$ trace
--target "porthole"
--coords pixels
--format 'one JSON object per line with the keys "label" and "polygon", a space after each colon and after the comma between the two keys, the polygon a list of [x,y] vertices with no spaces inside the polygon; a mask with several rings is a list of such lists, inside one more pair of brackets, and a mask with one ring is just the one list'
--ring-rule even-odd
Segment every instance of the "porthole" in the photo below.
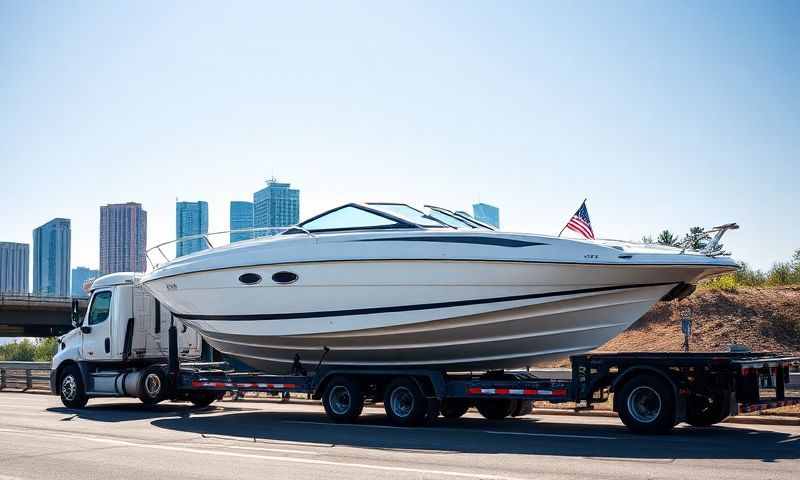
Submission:
{"label": "porthole", "polygon": [[285,271],[281,271],[272,275],[272,280],[277,283],[282,284],[290,284],[296,282],[298,279],[298,275],[292,272]]}
{"label": "porthole", "polygon": [[262,279],[260,275],[253,273],[246,273],[239,276],[239,281],[244,284],[251,285],[259,283]]}

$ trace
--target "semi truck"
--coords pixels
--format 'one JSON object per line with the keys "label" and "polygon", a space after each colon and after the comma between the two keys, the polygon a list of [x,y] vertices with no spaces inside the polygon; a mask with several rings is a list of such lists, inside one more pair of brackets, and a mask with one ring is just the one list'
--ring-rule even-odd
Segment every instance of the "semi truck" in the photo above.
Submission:
{"label": "semi truck", "polygon": [[336,422],[357,422],[365,403],[382,404],[392,424],[407,426],[427,424],[440,416],[457,419],[473,407],[484,417],[493,421],[530,414],[534,401],[569,402],[577,409],[591,409],[595,404],[609,401],[623,423],[634,433],[664,434],[683,421],[698,427],[710,426],[739,413],[800,403],[800,399],[785,395],[790,366],[800,361],[800,357],[744,351],[702,353],[672,352],[591,353],[571,356],[571,378],[540,378],[527,371],[450,372],[432,369],[325,365],[325,354],[312,371],[307,371],[298,354],[285,376],[232,367],[229,362],[211,361],[215,357],[196,331],[183,324],[137,283],[135,273],[117,273],[98,278],[92,285],[87,312],[82,316],[73,301],[73,330],[59,339],[59,349],[52,362],[51,389],[68,408],[83,408],[94,397],[138,397],[144,404],[154,404],[165,400],[190,402],[204,408],[228,393],[267,392],[274,394],[303,393],[321,401],[327,415]]}

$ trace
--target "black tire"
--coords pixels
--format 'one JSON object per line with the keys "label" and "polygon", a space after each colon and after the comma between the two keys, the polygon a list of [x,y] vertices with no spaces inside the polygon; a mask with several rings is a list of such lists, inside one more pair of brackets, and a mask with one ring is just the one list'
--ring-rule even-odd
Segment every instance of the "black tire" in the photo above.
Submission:
{"label": "black tire", "polygon": [[533,400],[517,400],[516,405],[512,412],[511,412],[510,416],[515,417],[520,417],[526,415],[531,414],[533,409]]}
{"label": "black tire", "polygon": [[194,406],[199,407],[207,407],[217,400],[218,394],[215,392],[194,392],[189,395],[188,399]]}
{"label": "black tire", "polygon": [[687,423],[696,427],[708,427],[720,422],[727,418],[730,412],[730,396],[722,392],[714,392],[707,395],[696,394],[691,396],[687,406]]}
{"label": "black tire", "polygon": [[145,405],[154,405],[164,400],[167,395],[167,389],[166,376],[162,368],[155,366],[150,366],[143,371],[138,386],[138,397]]}
{"label": "black tire", "polygon": [[85,407],[88,401],[80,370],[76,365],[67,365],[64,369],[59,378],[59,390],[61,401],[67,408],[80,409]]}
{"label": "black tire", "polygon": [[454,419],[462,417],[467,412],[471,405],[470,400],[460,399],[447,399],[442,402],[441,411],[442,416],[449,419]]}
{"label": "black tire", "polygon": [[666,434],[675,426],[676,402],[673,386],[665,379],[653,374],[641,374],[627,381],[618,393],[617,410],[621,420],[632,432],[643,434]]}
{"label": "black tire", "polygon": [[399,377],[392,381],[385,390],[384,399],[384,405],[386,413],[392,423],[396,425],[405,426],[413,426],[422,424],[428,416],[429,405],[426,398],[415,381],[406,377]]}
{"label": "black tire", "polygon": [[516,406],[516,401],[509,399],[479,399],[476,404],[476,408],[483,417],[490,420],[500,420],[509,416]]}
{"label": "black tire", "polygon": [[324,408],[328,416],[337,423],[351,423],[355,421],[363,410],[364,400],[360,385],[352,379],[342,376],[338,376],[331,379],[325,389],[323,394],[322,401]]}

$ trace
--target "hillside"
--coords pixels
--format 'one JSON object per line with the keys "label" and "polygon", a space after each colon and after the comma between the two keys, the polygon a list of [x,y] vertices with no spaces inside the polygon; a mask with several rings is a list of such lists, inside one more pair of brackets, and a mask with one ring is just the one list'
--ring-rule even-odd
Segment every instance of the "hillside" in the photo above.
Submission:
{"label": "hillside", "polygon": [[[734,292],[715,290],[702,290],[683,300],[658,303],[646,314],[626,330],[596,350],[611,352],[624,351],[682,351],[683,337],[680,327],[680,310],[690,310],[693,323],[693,331],[690,340],[691,351],[727,351],[732,343],[748,347],[754,351],[775,351],[800,353],[800,286],[782,286],[778,287],[740,287]],[[568,366],[570,362],[566,359],[537,365],[543,367]]]}

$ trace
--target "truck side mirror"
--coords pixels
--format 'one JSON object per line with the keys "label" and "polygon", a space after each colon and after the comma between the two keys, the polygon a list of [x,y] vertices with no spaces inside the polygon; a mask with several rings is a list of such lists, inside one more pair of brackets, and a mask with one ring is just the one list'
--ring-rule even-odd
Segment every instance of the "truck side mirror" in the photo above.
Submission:
{"label": "truck side mirror", "polygon": [[79,307],[79,303],[78,299],[73,298],[72,301],[71,318],[71,322],[74,327],[78,327],[82,325],[83,321],[82,317],[80,316]]}

